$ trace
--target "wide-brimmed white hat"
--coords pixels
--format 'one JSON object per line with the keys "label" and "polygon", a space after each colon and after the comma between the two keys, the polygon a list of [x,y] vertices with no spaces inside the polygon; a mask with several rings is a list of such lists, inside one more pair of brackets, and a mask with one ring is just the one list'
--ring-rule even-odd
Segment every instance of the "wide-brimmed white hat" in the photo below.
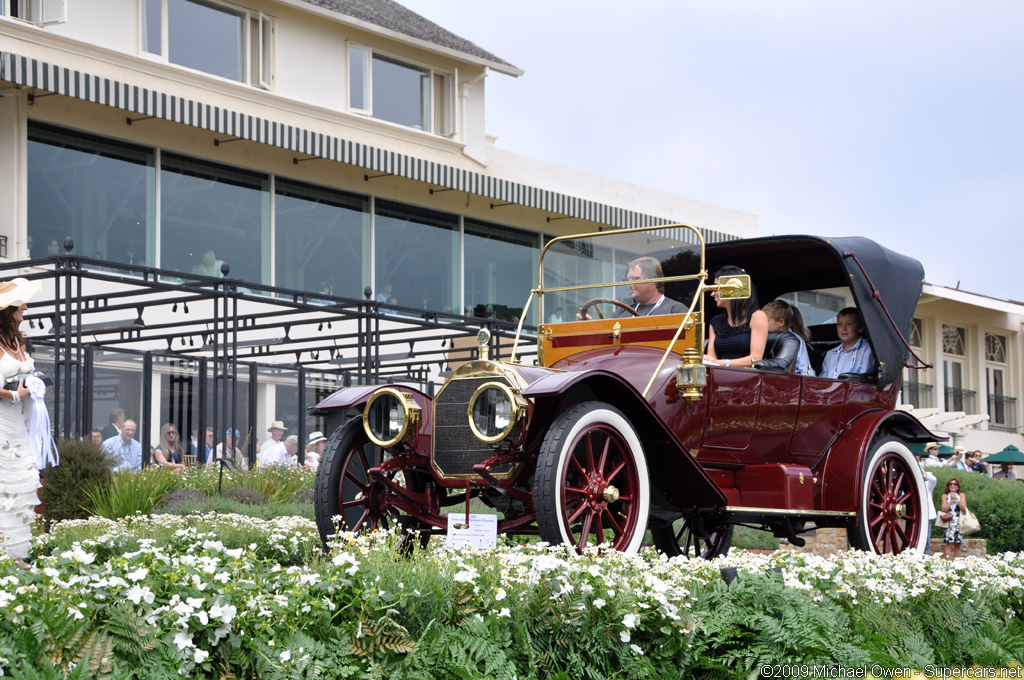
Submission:
{"label": "wide-brimmed white hat", "polygon": [[13,306],[17,307],[25,303],[35,295],[39,293],[41,289],[41,284],[37,281],[31,281],[20,277],[7,281],[0,282],[0,309],[2,309]]}
{"label": "wide-brimmed white hat", "polygon": [[285,440],[286,443],[298,444],[298,436],[296,435],[289,435]]}
{"label": "wide-brimmed white hat", "polygon": [[280,429],[284,431],[288,431],[288,429],[285,425],[283,421],[279,420],[274,420],[268,429],[268,433],[269,432],[275,429]]}
{"label": "wide-brimmed white hat", "polygon": [[313,445],[318,443],[322,441],[326,441],[327,437],[323,433],[319,431],[314,431],[309,435],[308,445]]}
{"label": "wide-brimmed white hat", "polygon": [[933,448],[939,449],[940,447],[939,443],[935,442],[927,442],[924,447],[926,451]]}

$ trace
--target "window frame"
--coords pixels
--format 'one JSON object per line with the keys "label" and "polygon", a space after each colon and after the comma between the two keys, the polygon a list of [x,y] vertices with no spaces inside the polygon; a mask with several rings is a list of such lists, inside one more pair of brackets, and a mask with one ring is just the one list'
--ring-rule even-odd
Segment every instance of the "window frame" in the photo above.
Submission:
{"label": "window frame", "polygon": [[[358,115],[365,116],[384,123],[444,138],[455,138],[457,129],[457,92],[458,70],[449,71],[371,47],[357,41],[348,41],[346,53],[346,70],[345,105],[348,112]],[[373,89],[373,64],[375,56],[408,68],[425,71],[430,75],[427,79],[430,88],[429,101],[425,107],[430,119],[428,127],[418,128],[376,117],[373,111],[374,94]],[[352,98],[354,80],[352,76],[353,61],[352,56],[353,51],[361,51],[367,54],[362,75],[364,86],[364,107],[352,106]]]}
{"label": "window frame", "polygon": [[146,15],[145,6],[149,0],[138,0],[139,32],[138,52],[141,56],[153,59],[174,67],[235,83],[269,91],[273,91],[276,80],[276,18],[272,15],[220,0],[185,0],[195,4],[221,10],[239,15],[242,21],[242,54],[239,66],[242,76],[237,80],[170,61],[169,0],[156,0],[160,7],[160,52],[148,50],[145,46],[147,39]]}
{"label": "window frame", "polygon": [[45,26],[67,22],[67,0],[20,0],[19,4],[24,8],[26,16],[15,16],[12,12],[12,0],[0,0],[0,16],[23,21],[38,26]]}

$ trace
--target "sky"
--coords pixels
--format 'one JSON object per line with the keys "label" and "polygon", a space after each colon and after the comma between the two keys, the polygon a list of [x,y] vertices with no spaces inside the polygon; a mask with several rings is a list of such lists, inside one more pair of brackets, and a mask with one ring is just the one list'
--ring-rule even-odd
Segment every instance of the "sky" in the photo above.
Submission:
{"label": "sky", "polygon": [[1024,300],[1024,1],[980,0],[971,3],[930,0],[668,0],[649,1],[571,0],[492,2],[481,0],[399,0],[405,6],[526,71],[519,79],[492,72],[487,81],[487,129],[500,148],[758,216],[758,235],[801,233],[829,236],[861,235],[922,261],[927,282],[1002,299]]}

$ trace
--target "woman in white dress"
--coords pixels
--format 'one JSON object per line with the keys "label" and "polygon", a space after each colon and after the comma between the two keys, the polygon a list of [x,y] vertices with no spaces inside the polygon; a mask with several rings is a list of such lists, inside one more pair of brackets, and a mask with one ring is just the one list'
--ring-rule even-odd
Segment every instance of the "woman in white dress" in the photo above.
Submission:
{"label": "woman in white dress", "polygon": [[[0,387],[0,536],[3,540],[2,549],[24,566],[23,560],[27,556],[35,507],[38,503],[37,491],[41,485],[33,454],[29,446],[29,412],[26,406],[29,391],[22,379],[15,390]],[[40,283],[18,278],[0,283],[0,386],[17,376],[32,372],[35,368],[33,359],[28,355],[19,328],[27,308],[25,302],[40,291]]]}

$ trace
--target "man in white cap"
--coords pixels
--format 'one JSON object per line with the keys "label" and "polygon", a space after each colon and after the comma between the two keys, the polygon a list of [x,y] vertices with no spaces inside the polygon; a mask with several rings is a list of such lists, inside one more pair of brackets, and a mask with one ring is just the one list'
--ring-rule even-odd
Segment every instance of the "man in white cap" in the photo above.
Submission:
{"label": "man in white cap", "polygon": [[284,441],[287,457],[286,465],[294,466],[298,465],[297,453],[299,448],[299,443],[298,436],[293,434],[288,436]]}
{"label": "man in white cap", "polygon": [[939,444],[936,442],[928,442],[925,446],[925,451],[927,456],[922,462],[923,466],[928,467],[940,467],[945,464],[938,458]]}
{"label": "man in white cap", "polygon": [[314,431],[309,438],[305,453],[305,466],[313,470],[317,469],[324,449],[326,445],[327,439],[321,431]]}
{"label": "man in white cap", "polygon": [[271,437],[261,444],[258,462],[260,466],[280,464],[288,464],[290,459],[282,438],[287,429],[282,420],[275,420],[268,429],[271,435]]}

